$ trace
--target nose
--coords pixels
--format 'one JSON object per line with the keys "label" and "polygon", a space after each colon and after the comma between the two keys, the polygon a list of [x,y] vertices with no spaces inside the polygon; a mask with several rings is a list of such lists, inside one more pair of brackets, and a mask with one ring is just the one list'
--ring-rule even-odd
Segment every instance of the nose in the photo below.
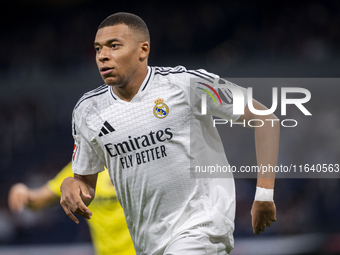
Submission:
{"label": "nose", "polygon": [[98,54],[98,59],[101,63],[102,62],[109,60],[109,58],[108,49],[105,47],[103,47]]}

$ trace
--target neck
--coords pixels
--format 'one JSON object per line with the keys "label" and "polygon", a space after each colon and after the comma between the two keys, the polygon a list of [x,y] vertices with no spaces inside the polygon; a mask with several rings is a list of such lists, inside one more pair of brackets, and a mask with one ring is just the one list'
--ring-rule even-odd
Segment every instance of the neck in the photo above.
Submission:
{"label": "neck", "polygon": [[132,75],[127,84],[114,86],[112,87],[113,91],[120,99],[128,102],[132,100],[134,96],[138,93],[139,89],[148,73],[148,69],[147,66],[143,66],[143,67],[139,69]]}

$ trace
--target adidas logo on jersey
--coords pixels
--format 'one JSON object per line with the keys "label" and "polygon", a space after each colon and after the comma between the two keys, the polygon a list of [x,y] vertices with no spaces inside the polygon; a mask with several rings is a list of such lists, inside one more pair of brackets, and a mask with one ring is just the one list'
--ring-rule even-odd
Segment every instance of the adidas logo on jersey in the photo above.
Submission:
{"label": "adidas logo on jersey", "polygon": [[99,133],[99,137],[103,137],[102,136],[110,133],[111,132],[115,131],[115,129],[106,121],[102,124],[105,125],[101,128],[101,132]]}

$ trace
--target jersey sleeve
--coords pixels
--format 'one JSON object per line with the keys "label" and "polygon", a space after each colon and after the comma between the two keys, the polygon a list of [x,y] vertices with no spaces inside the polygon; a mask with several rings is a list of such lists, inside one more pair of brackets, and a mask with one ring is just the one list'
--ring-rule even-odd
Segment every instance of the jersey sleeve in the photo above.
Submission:
{"label": "jersey sleeve", "polygon": [[[237,85],[227,80],[221,78],[217,75],[207,72],[202,69],[194,71],[187,71],[192,74],[190,79],[191,95],[192,104],[196,113],[201,114],[202,112],[202,108],[206,108],[206,114],[229,120],[235,121],[242,115],[247,104],[247,89]],[[205,103],[201,103],[204,99]]]}
{"label": "jersey sleeve", "polygon": [[73,153],[72,159],[73,163],[72,165],[73,173],[81,175],[85,175],[94,174],[100,172],[104,170],[104,166],[97,154],[96,151],[89,141],[90,140],[86,137],[87,131],[86,127],[82,121],[83,116],[78,113],[80,115],[78,118],[77,113],[74,113],[72,123],[72,131],[75,143]]}
{"label": "jersey sleeve", "polygon": [[70,177],[70,176],[73,177],[72,168],[72,162],[71,162],[65,166],[53,179],[47,182],[47,186],[51,192],[60,197],[61,194],[60,189],[61,184],[65,178]]}

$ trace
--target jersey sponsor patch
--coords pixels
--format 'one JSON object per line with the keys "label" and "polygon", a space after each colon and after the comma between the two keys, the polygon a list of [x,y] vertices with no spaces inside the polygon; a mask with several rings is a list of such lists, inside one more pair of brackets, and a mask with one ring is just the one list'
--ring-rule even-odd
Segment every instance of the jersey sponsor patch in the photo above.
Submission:
{"label": "jersey sponsor patch", "polygon": [[158,118],[165,118],[169,113],[169,107],[164,103],[164,99],[158,98],[154,103],[156,104],[153,109],[153,111],[154,115]]}
{"label": "jersey sponsor patch", "polygon": [[160,144],[172,139],[173,137],[173,133],[170,127],[163,130],[161,129],[157,131],[151,131],[147,134],[142,135],[135,137],[128,136],[127,140],[116,143],[111,143],[103,144],[109,156],[112,158],[118,157],[121,164],[122,169],[127,168],[146,163],[166,157],[167,157],[166,144]]}

